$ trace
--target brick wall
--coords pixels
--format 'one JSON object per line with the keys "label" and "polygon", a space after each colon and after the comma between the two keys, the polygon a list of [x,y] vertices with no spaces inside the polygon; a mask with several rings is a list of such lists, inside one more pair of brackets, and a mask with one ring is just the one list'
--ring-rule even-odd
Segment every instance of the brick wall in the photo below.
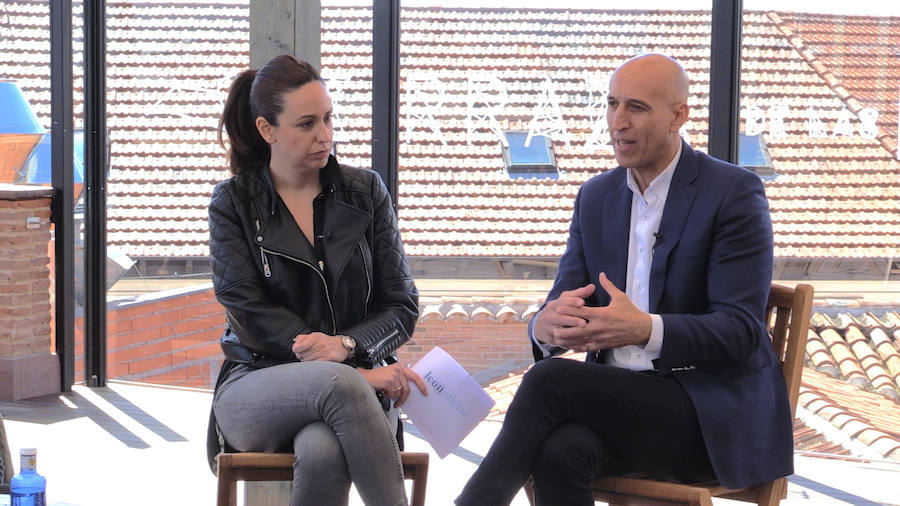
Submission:
{"label": "brick wall", "polygon": [[[109,304],[107,322],[108,378],[172,385],[206,388],[213,386],[222,357],[218,341],[224,326],[224,308],[215,300],[212,290],[208,287],[180,293],[163,292],[116,305]],[[76,321],[76,371],[83,371],[83,322],[80,317]]]}
{"label": "brick wall", "polygon": [[511,320],[497,321],[486,318],[469,321],[461,317],[454,317],[446,320],[434,318],[419,322],[411,340],[398,351],[398,358],[403,362],[414,363],[435,346],[439,346],[451,355],[473,375],[503,364],[533,360],[530,348],[527,341],[527,322]]}
{"label": "brick wall", "polygon": [[[203,388],[212,388],[222,359],[218,341],[224,325],[224,309],[216,302],[211,288],[206,287],[178,294],[159,293],[152,297],[110,306],[108,310],[108,378]],[[469,321],[461,316],[447,319],[432,318],[419,322],[413,337],[397,354],[401,361],[413,363],[435,346],[439,346],[452,355],[473,375],[504,364],[531,361],[531,353],[526,340],[526,323],[512,319],[496,321],[486,318]],[[76,321],[76,370],[83,370],[82,321]]]}
{"label": "brick wall", "polygon": [[[51,337],[50,322],[50,296],[49,259],[47,255],[47,244],[50,238],[50,197],[18,200],[0,200],[0,301],[0,356],[17,357],[42,353],[49,353]],[[30,217],[32,222],[27,224]]]}

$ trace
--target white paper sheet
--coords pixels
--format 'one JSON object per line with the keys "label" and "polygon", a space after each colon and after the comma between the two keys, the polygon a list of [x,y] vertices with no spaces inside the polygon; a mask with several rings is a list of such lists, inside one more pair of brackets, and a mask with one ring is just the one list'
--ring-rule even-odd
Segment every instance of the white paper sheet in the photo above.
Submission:
{"label": "white paper sheet", "polygon": [[462,440],[490,411],[494,402],[471,375],[450,355],[439,347],[434,347],[411,368],[422,377],[428,388],[429,396],[423,396],[416,387],[412,388],[409,396],[401,408],[442,459],[458,446]]}

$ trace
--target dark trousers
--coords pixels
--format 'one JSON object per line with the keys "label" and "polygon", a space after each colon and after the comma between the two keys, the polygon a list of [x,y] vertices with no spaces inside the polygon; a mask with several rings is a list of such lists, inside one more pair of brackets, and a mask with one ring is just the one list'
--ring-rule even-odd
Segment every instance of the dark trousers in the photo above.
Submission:
{"label": "dark trousers", "polygon": [[538,505],[594,505],[590,490],[590,479],[597,475],[623,474],[638,471],[663,479],[691,482],[706,481],[715,477],[708,457],[692,402],[680,384],[672,377],[565,359],[547,359],[539,362],[526,374],[509,408],[502,428],[486,456],[455,502],[461,506],[480,505],[489,506],[508,505],[530,475],[534,481],[535,498]]}

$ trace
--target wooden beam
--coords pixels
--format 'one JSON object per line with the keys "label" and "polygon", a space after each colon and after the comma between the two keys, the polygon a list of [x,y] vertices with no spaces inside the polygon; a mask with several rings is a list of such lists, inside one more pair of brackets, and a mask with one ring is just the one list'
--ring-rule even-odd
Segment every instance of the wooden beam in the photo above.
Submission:
{"label": "wooden beam", "polygon": [[321,0],[250,0],[250,68],[258,68],[274,57],[283,54],[290,54],[309,63],[319,70],[321,66]]}

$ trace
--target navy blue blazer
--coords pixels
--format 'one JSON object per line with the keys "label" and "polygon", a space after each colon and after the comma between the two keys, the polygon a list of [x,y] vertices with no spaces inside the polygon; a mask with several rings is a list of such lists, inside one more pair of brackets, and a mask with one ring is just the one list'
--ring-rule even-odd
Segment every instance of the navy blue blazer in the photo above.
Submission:
{"label": "navy blue blazer", "polygon": [[[676,166],[660,224],[651,264],[649,311],[661,315],[665,330],[660,358],[655,362],[659,374],[674,376],[686,390],[694,404],[710,459],[721,485],[739,489],[793,473],[792,423],[785,383],[763,321],[773,268],[773,237],[767,200],[762,182],[754,173],[694,150],[684,143],[680,160]],[[619,288],[625,290],[632,193],[626,185],[626,168],[618,167],[584,182],[576,198],[566,251],[560,260],[558,274],[546,301],[556,299],[561,292],[592,283],[598,286],[588,305],[606,306],[610,298],[597,282],[601,271]],[[604,362],[604,353],[589,354],[588,361]],[[665,430],[665,416],[660,416],[660,430]],[[536,361],[543,355],[535,348]]]}

